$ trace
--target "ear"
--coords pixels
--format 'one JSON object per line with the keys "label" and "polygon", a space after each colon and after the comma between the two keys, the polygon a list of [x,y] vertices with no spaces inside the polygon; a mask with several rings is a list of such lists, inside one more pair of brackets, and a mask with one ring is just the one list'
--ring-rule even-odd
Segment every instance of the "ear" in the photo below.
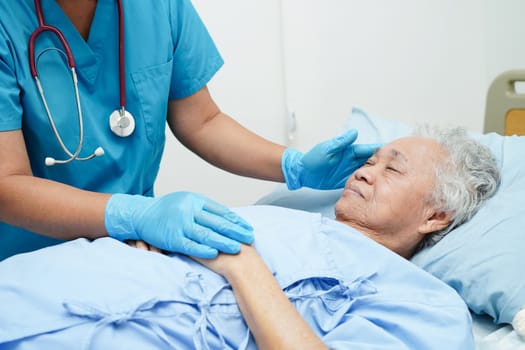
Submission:
{"label": "ear", "polygon": [[418,231],[420,234],[424,235],[432,233],[441,230],[445,228],[450,224],[452,216],[452,212],[438,211],[438,212],[434,211],[428,215],[426,220],[419,226]]}

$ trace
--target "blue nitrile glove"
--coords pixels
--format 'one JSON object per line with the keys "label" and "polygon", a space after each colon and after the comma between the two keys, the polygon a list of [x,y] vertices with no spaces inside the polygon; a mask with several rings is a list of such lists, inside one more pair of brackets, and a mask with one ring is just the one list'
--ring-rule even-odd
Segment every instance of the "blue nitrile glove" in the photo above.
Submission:
{"label": "blue nitrile glove", "polygon": [[293,190],[303,187],[309,187],[315,189],[326,190],[342,188],[350,175],[358,168],[365,163],[368,158],[372,156],[375,151],[380,145],[378,144],[353,144],[357,138],[358,132],[354,129],[350,129],[349,131],[340,136],[317,145],[305,154],[291,148],[285,150],[282,157],[282,169],[288,189]]}
{"label": "blue nitrile glove", "polygon": [[254,240],[252,227],[232,211],[220,204],[199,194],[187,192],[176,192],[156,198],[135,195],[115,194],[110,197],[105,209],[105,226],[109,236],[122,241],[127,240],[142,240],[162,250],[181,253],[201,258],[212,258],[218,255],[218,251],[233,254],[240,252],[240,243],[251,244]]}

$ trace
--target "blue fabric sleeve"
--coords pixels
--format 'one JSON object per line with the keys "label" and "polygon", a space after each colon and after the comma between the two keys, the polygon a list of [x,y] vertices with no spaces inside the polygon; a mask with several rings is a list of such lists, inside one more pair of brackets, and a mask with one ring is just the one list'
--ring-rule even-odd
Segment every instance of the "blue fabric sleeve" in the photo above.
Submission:
{"label": "blue fabric sleeve", "polygon": [[223,64],[223,60],[218,51],[207,29],[193,6],[189,0],[170,1],[171,9],[172,36],[174,44],[172,81],[169,98],[174,99],[186,97],[191,95],[203,88]]}
{"label": "blue fabric sleeve", "polygon": [[8,38],[3,26],[0,26],[0,131],[15,130],[21,128],[22,118],[22,112],[21,103],[19,98],[20,90],[19,90],[15,74],[9,61],[12,56],[9,49],[9,43]]}

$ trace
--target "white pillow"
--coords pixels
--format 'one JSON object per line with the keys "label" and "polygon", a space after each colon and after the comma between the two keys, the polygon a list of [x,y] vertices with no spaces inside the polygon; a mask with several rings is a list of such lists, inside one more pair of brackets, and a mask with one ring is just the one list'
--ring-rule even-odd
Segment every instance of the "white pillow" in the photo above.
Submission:
{"label": "white pillow", "polygon": [[357,142],[362,143],[387,143],[395,139],[409,135],[413,131],[413,126],[409,124],[376,116],[371,116],[363,109],[359,107],[353,107],[350,117],[345,122],[343,126],[343,131],[353,128],[358,131],[358,137]]}
{"label": "white pillow", "polygon": [[502,176],[501,184],[496,195],[489,200],[472,219],[454,230],[433,247],[423,250],[412,259],[415,263],[452,286],[464,299],[475,313],[491,315],[496,323],[512,323],[518,333],[525,336],[525,312],[516,317],[517,313],[525,304],[525,275],[522,270],[525,263],[525,163],[523,155],[525,154],[525,137],[511,136],[504,137],[493,133],[480,136],[480,141],[488,146],[497,158]]}

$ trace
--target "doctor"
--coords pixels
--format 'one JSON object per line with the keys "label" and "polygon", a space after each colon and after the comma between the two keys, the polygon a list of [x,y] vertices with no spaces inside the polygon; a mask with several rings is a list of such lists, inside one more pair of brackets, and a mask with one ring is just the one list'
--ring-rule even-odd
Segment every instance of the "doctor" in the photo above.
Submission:
{"label": "doctor", "polygon": [[341,188],[349,174],[363,163],[375,150],[374,145],[352,145],[358,134],[354,131],[320,144],[305,154],[268,141],[247,130],[221,111],[211,97],[206,84],[224,63],[207,31],[189,0],[21,0],[0,2],[0,260],[17,253],[32,250],[64,240],[85,237],[92,239],[108,235],[121,240],[142,240],[158,248],[204,258],[214,258],[219,252],[238,253],[241,243],[253,243],[252,226],[224,206],[196,193],[176,192],[154,199],[153,188],[164,146],[166,121],[177,139],[209,163],[236,174],[273,181],[284,181],[291,190],[304,186],[322,189]]}

